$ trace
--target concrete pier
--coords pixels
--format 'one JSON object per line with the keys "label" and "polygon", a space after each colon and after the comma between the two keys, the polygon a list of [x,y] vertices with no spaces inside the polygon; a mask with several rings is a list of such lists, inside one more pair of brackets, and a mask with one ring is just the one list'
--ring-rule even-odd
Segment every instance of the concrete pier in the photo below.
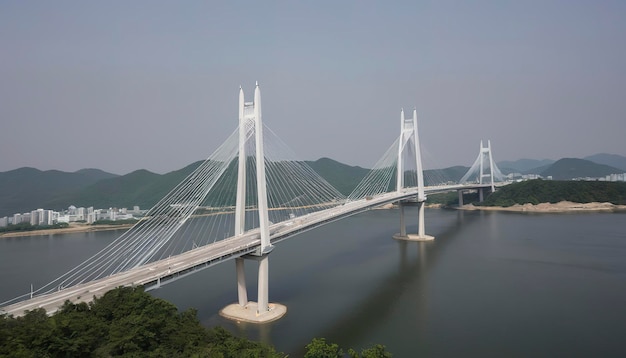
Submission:
{"label": "concrete pier", "polygon": [[435,237],[433,236],[428,235],[410,234],[402,235],[399,233],[393,235],[393,238],[398,240],[415,241],[431,241],[435,239]]}
{"label": "concrete pier", "polygon": [[425,208],[425,204],[423,201],[419,203],[418,232],[417,234],[407,234],[406,230],[404,214],[404,206],[402,202],[399,203],[400,213],[400,233],[393,234],[393,238],[398,240],[417,241],[429,241],[434,240],[434,236],[427,235],[425,234],[424,215]]}
{"label": "concrete pier", "polygon": [[249,301],[244,307],[238,304],[231,304],[220,310],[219,314],[224,317],[236,321],[255,323],[268,323],[279,319],[285,315],[287,311],[287,307],[277,303],[269,303],[268,306],[269,310],[258,314],[258,306],[256,302],[252,301]]}

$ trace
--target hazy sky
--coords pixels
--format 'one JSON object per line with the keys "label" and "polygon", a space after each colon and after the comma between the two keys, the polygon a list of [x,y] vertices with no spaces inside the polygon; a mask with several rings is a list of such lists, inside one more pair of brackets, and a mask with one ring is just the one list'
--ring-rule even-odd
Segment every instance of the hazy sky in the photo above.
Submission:
{"label": "hazy sky", "polygon": [[326,156],[348,164],[372,167],[399,134],[399,109],[417,107],[425,165],[432,167],[473,164],[481,139],[491,139],[496,160],[582,157],[602,152],[626,155],[626,1],[503,1],[182,1],[4,1],[0,2],[0,172],[25,166],[70,171],[91,167],[120,174],[143,168],[163,174],[209,156],[237,126],[239,85],[251,99],[255,81],[261,84],[264,122],[302,159],[314,160]]}

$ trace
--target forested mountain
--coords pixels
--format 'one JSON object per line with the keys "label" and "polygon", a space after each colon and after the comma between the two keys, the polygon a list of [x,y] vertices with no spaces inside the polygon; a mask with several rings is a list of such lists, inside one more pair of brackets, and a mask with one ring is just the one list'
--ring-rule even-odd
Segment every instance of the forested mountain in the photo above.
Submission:
{"label": "forested mountain", "polygon": [[555,180],[567,180],[575,178],[594,177],[603,177],[610,174],[620,173],[623,170],[609,166],[592,162],[584,159],[568,158],[563,158],[554,163],[539,174],[545,178],[550,176]]}
{"label": "forested mountain", "polygon": [[317,173],[336,189],[344,195],[348,195],[365,176],[370,170],[357,166],[350,166],[336,161],[329,158],[322,158],[315,161],[307,161],[306,163]]}
{"label": "forested mountain", "polygon": [[[161,175],[145,170],[138,170],[122,176],[102,172],[100,178],[91,169],[72,173],[67,173],[55,171],[43,172],[30,168],[25,168],[0,174],[0,184],[5,191],[0,191],[0,216],[11,215],[17,212],[25,212],[40,208],[59,210],[65,209],[70,205],[99,208],[118,207],[130,207],[137,205],[145,209],[149,209],[203,162],[198,161],[179,170]],[[355,166],[349,166],[327,158],[307,162],[314,170],[346,196],[370,170]]]}
{"label": "forested mountain", "polygon": [[17,212],[29,211],[44,207],[43,205],[54,198],[67,196],[77,191],[101,181],[118,177],[118,175],[109,173],[96,169],[84,169],[71,173],[54,170],[42,171],[34,168],[24,167],[17,169],[0,173],[0,216],[11,215]]}
{"label": "forested mountain", "polygon": [[44,203],[45,207],[53,209],[64,208],[70,205],[99,208],[118,207],[130,207],[137,205],[146,209],[152,206],[201,164],[201,160],[178,170],[161,175],[145,170],[138,170],[125,175],[100,181],[64,196],[59,196]]}

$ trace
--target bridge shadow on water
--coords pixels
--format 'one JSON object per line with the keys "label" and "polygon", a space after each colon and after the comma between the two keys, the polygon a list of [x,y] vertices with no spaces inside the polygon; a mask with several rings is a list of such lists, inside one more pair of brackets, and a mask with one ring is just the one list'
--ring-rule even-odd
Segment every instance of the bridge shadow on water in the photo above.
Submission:
{"label": "bridge shadow on water", "polygon": [[[369,295],[355,300],[356,304],[353,309],[337,319],[332,326],[328,327],[315,336],[318,337],[326,337],[329,342],[343,342],[342,346],[358,349],[365,347],[352,347],[358,342],[376,325],[378,321],[383,320],[394,314],[395,310],[394,301],[405,293],[407,287],[417,285],[421,290],[426,289],[429,272],[436,263],[447,247],[457,236],[464,226],[471,223],[471,219],[476,216],[458,210],[456,221],[453,225],[448,226],[444,231],[430,233],[435,235],[435,240],[430,242],[417,242],[397,240],[397,244],[399,255],[398,271],[379,281],[379,286],[375,287]],[[417,307],[418,319],[427,315],[427,308],[426,295],[418,295],[418,301],[413,304]],[[294,356],[302,356],[305,351],[298,351]],[[411,258],[411,251],[416,252],[415,256]],[[385,342],[371,342],[377,344],[385,344]]]}
{"label": "bridge shadow on water", "polygon": [[[234,330],[238,331],[240,335],[276,345],[278,350],[285,349],[294,356],[304,356],[304,347],[314,337],[324,337],[329,342],[339,343],[343,347],[364,348],[356,345],[365,340],[381,320],[391,319],[398,312],[398,298],[408,295],[407,291],[415,287],[422,291],[427,289],[429,272],[437,263],[449,244],[457,238],[459,233],[484,213],[458,211],[451,222],[449,212],[446,219],[435,224],[427,222],[427,232],[435,236],[435,240],[431,242],[414,242],[391,239],[394,232],[390,232],[388,227],[382,227],[373,231],[362,244],[369,249],[347,251],[343,250],[326,257],[319,261],[313,266],[303,266],[295,272],[289,272],[298,280],[290,280],[288,285],[277,285],[271,289],[271,301],[280,302],[290,307],[290,302],[297,299],[298,292],[312,292],[310,286],[317,278],[319,268],[323,267],[326,272],[332,272],[348,265],[362,265],[378,258],[385,246],[389,251],[389,246],[398,247],[397,270],[392,269],[371,281],[372,285],[366,289],[349,292],[353,305],[342,306],[340,313],[324,324],[318,325],[314,322],[303,321],[295,323],[283,322],[291,319],[289,309],[286,317],[279,321],[263,325],[221,323]],[[418,322],[427,316],[427,295],[419,294],[408,311],[406,319],[417,319],[418,330],[424,330],[425,326]],[[278,334],[290,334],[289,326],[308,325],[316,328],[310,337],[295,337],[299,342],[291,340],[287,345],[271,338]],[[408,226],[410,232],[416,231],[416,227]],[[388,241],[381,240],[381,237],[389,237]],[[370,342],[384,344],[386,342]]]}

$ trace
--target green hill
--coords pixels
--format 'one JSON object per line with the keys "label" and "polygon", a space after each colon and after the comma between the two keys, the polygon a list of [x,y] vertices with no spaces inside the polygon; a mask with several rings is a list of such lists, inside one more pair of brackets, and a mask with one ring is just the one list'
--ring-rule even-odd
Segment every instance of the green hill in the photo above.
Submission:
{"label": "green hill", "polygon": [[109,173],[96,169],[85,169],[71,173],[55,170],[43,171],[33,168],[24,167],[10,171],[0,173],[0,216],[10,215],[20,212],[27,212],[40,208],[45,208],[44,204],[53,198],[67,196],[76,191],[103,180],[114,178],[118,175]]}
{"label": "green hill", "polygon": [[458,182],[466,173],[470,168],[463,166],[454,166],[449,168],[439,169],[434,169],[424,170],[424,180],[426,186],[433,185],[437,185],[448,182]]}
{"label": "green hill", "polygon": [[567,180],[576,178],[593,177],[603,177],[610,174],[619,173],[623,172],[623,170],[606,165],[594,163],[588,160],[572,158],[564,158],[557,161],[539,174],[545,178],[551,175],[554,180]]}
{"label": "green hill", "polygon": [[188,175],[197,168],[201,161],[197,161],[179,170],[161,175],[145,170],[138,170],[123,176],[102,180],[66,195],[59,195],[54,198],[43,203],[44,207],[56,210],[65,208],[70,205],[81,206],[92,206],[96,208],[121,207],[130,207],[137,205],[143,208],[148,208],[152,206]]}
{"label": "green hill", "polygon": [[626,205],[626,182],[576,181],[563,181],[541,180],[539,179],[510,184],[501,188],[487,198],[481,205],[488,206],[501,206],[505,207],[517,204],[523,204],[556,203],[562,201],[568,201],[580,203],[599,202],[608,202],[621,205]]}
{"label": "green hill", "polygon": [[357,166],[350,166],[328,158],[322,158],[315,161],[307,161],[306,163],[317,173],[322,177],[330,184],[340,192],[345,195],[349,195],[352,191],[370,170]]}
{"label": "green hill", "polygon": [[[144,170],[138,170],[123,176],[108,178],[97,182],[74,191],[64,192],[59,195],[49,195],[43,200],[29,206],[28,210],[36,206],[59,210],[66,208],[70,205],[81,206],[92,206],[97,208],[120,207],[130,207],[137,205],[146,209],[151,207],[162,198],[203,162],[198,161],[176,171],[161,175]],[[316,161],[307,161],[312,168],[332,185],[345,195],[349,194],[358,183],[366,174],[369,170],[356,166],[349,166],[328,158],[322,158]],[[208,198],[207,202],[215,203],[219,201],[218,196],[234,197],[235,189],[223,181],[230,180],[226,178],[217,182],[216,187],[233,192],[226,194],[216,192],[216,198]],[[9,210],[6,215],[11,215],[14,211]]]}

